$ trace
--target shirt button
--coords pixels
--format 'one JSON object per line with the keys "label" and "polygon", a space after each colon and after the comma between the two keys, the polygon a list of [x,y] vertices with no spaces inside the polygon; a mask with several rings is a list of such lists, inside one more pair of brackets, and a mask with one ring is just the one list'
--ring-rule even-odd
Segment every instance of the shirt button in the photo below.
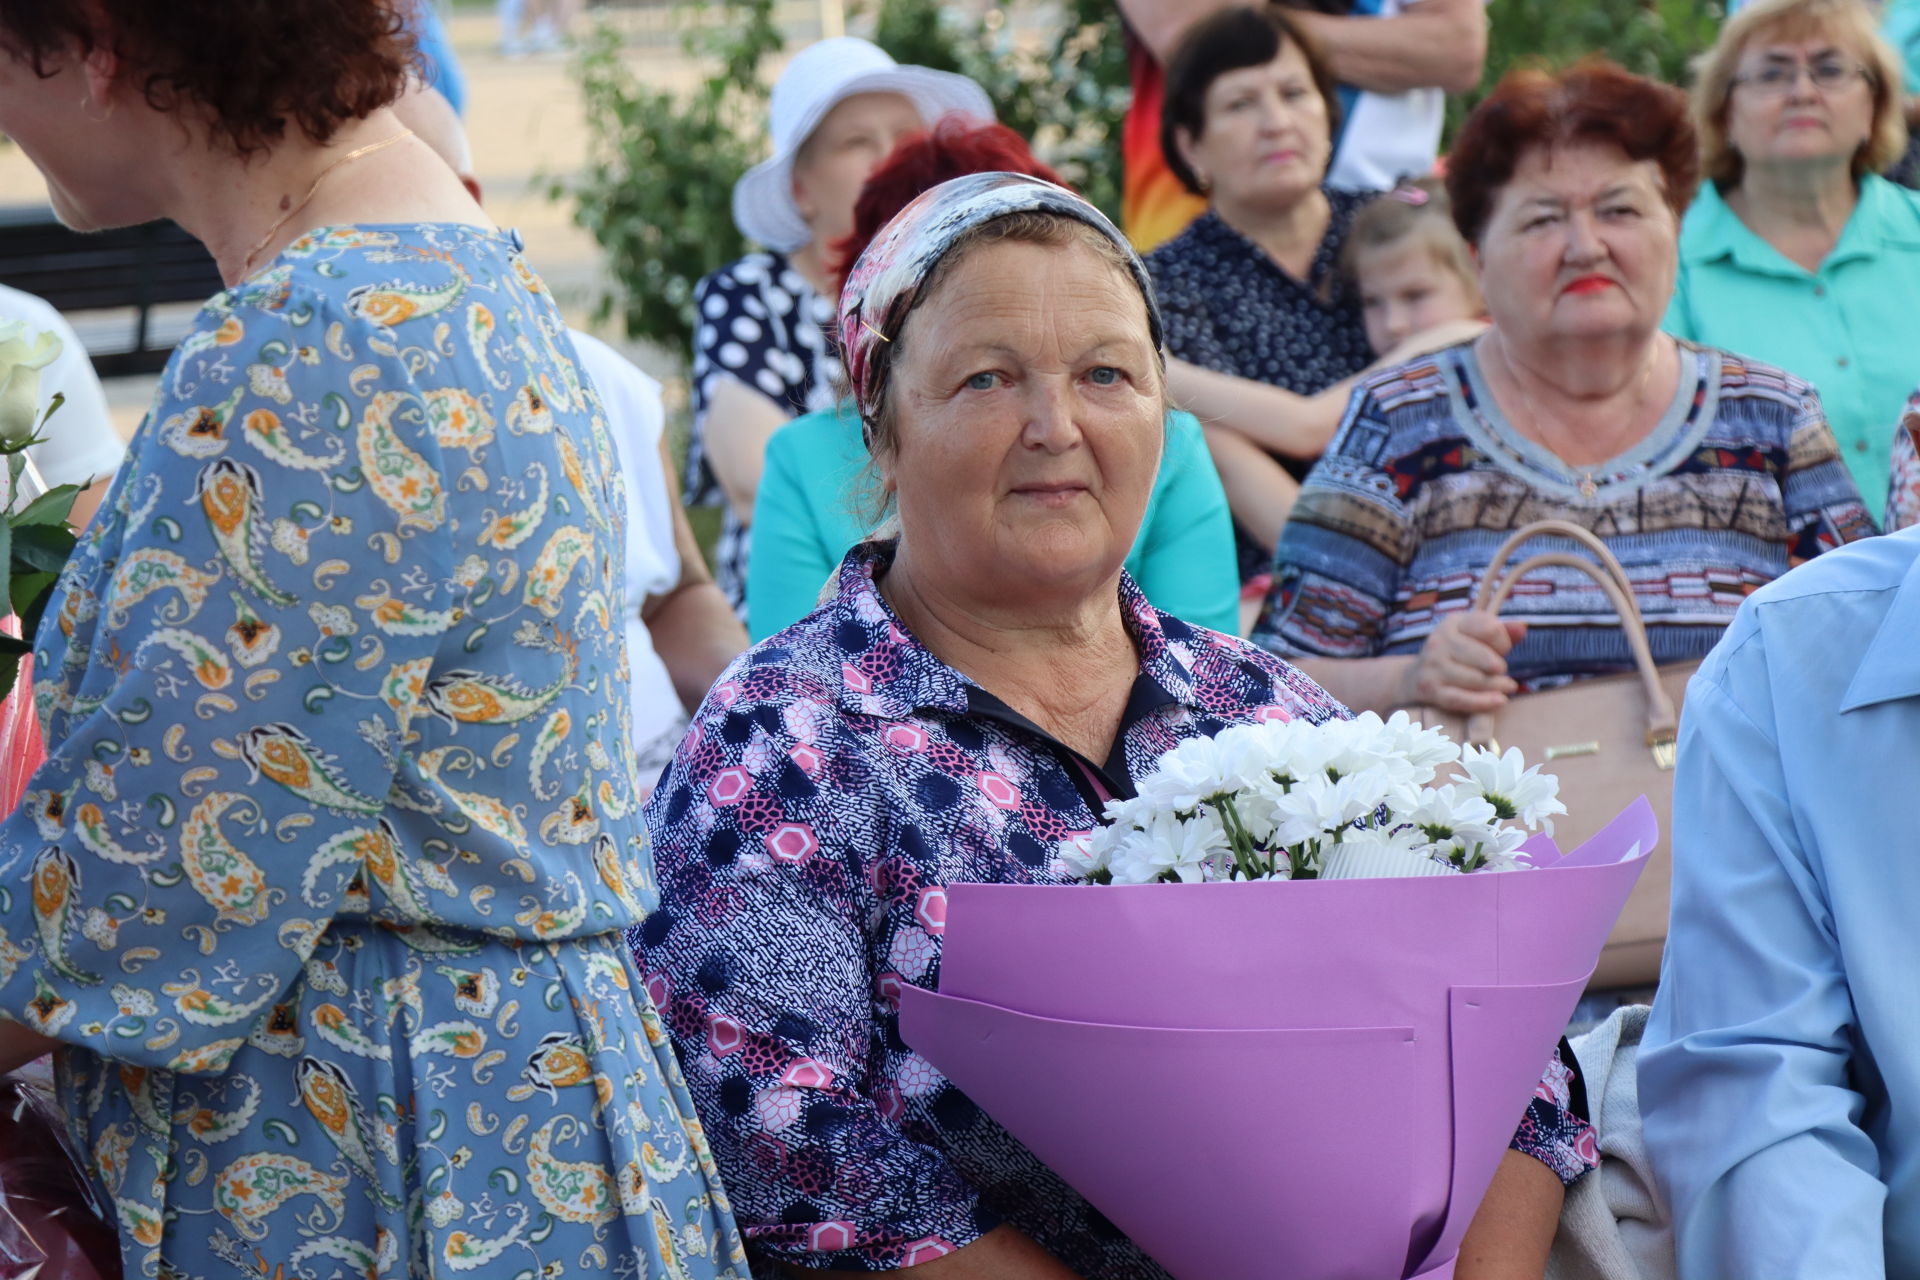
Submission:
{"label": "shirt button", "polygon": [[1826,292],[1824,285],[1815,284],[1812,291],[1815,297],[1824,297]]}
{"label": "shirt button", "polygon": [[1855,443],[1856,451],[1864,453],[1868,451],[1868,442],[1862,440]]}
{"label": "shirt button", "polygon": [[1849,366],[1849,359],[1845,356],[1838,356],[1836,362],[1838,367],[1845,368]]}

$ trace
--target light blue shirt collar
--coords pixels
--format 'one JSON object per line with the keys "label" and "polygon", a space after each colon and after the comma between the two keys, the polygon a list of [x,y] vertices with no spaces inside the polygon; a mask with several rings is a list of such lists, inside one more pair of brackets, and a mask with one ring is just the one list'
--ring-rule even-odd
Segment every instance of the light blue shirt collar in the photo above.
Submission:
{"label": "light blue shirt collar", "polygon": [[1892,700],[1920,696],[1920,560],[1916,560],[1905,576],[1847,690],[1841,709],[1842,713]]}

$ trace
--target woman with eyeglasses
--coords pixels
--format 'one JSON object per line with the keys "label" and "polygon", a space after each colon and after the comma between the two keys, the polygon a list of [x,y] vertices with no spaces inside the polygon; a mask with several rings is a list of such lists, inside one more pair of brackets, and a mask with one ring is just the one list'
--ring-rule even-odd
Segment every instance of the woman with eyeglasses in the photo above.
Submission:
{"label": "woman with eyeglasses", "polygon": [[1877,33],[1877,15],[1861,0],[1759,0],[1739,10],[1700,62],[1692,97],[1707,179],[1683,222],[1677,285],[1664,327],[1674,335],[1776,364],[1816,384],[1845,461],[1869,507],[1877,510],[1889,491],[1889,429],[1920,376],[1920,315],[1910,301],[1920,290],[1920,195],[1878,176],[1905,151],[1901,63]]}

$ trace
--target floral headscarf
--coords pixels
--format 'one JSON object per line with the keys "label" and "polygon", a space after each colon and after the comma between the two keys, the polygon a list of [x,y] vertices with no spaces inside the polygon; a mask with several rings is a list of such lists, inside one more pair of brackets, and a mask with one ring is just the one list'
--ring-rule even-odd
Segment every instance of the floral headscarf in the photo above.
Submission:
{"label": "floral headscarf", "polygon": [[871,428],[879,408],[880,383],[875,357],[883,343],[890,342],[941,260],[961,235],[973,228],[1008,214],[1044,211],[1072,218],[1102,233],[1123,251],[1133,279],[1146,301],[1153,344],[1157,352],[1162,344],[1161,319],[1146,268],[1120,231],[1092,205],[1063,187],[1021,173],[989,172],[952,179],[919,195],[878,232],[848,273],[840,298],[837,329],[843,363],[861,418]]}

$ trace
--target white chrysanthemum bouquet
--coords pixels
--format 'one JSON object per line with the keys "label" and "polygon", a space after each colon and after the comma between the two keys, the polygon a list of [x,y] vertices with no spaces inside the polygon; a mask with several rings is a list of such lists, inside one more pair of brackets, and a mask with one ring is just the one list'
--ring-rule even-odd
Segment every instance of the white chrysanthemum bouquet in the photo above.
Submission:
{"label": "white chrysanthemum bouquet", "polygon": [[[1517,851],[1536,833],[1552,834],[1551,816],[1564,813],[1556,778],[1527,765],[1517,748],[1501,753],[1459,744],[1397,712],[1386,720],[1369,711],[1352,719],[1325,722],[1279,721],[1229,727],[1213,738],[1192,738],[1166,754],[1132,799],[1108,803],[1108,825],[1060,843],[1055,868],[1065,875],[1114,884],[1292,879],[1350,879],[1451,874],[1526,868]],[[1455,765],[1453,777],[1435,784],[1440,767]]]}

